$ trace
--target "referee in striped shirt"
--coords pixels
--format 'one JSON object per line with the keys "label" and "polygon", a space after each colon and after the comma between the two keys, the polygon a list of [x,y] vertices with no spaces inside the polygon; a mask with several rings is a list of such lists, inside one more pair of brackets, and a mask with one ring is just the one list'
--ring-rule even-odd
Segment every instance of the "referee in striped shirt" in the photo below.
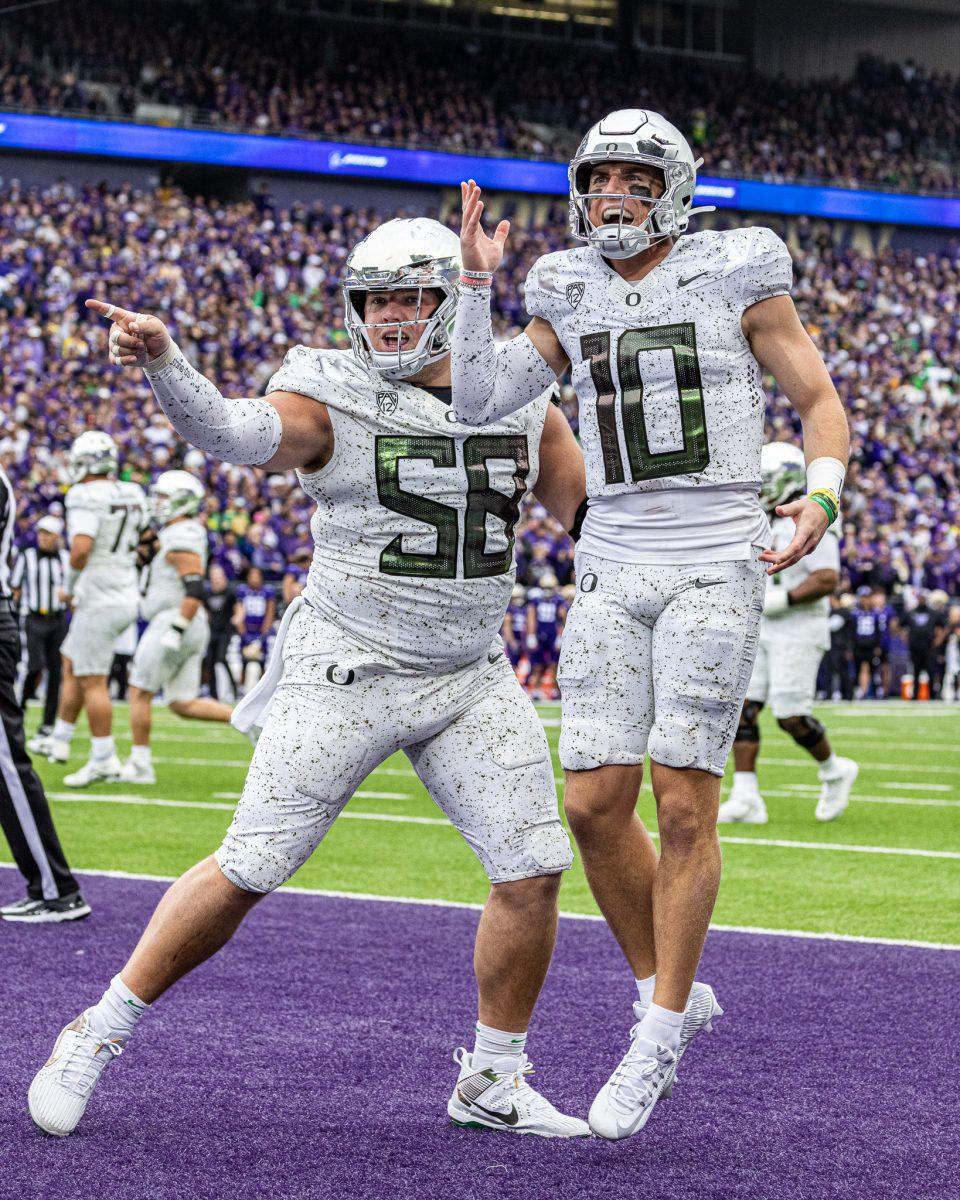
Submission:
{"label": "referee in striped shirt", "polygon": [[22,698],[24,711],[36,692],[45,668],[47,672],[47,685],[42,723],[35,738],[27,745],[34,754],[42,750],[41,741],[51,734],[57,711],[61,678],[60,648],[67,630],[65,606],[62,596],[69,558],[60,543],[64,523],[56,516],[45,516],[36,523],[38,546],[27,546],[15,559],[11,580],[14,596],[24,617],[27,652],[27,661]]}
{"label": "referee in striped shirt", "polygon": [[17,504],[8,478],[0,466],[0,824],[17,865],[27,882],[26,897],[0,908],[0,919],[28,923],[49,923],[76,920],[91,913],[66,862],[53,822],[43,787],[32,766],[24,741],[23,713],[16,694],[16,681],[21,652],[19,625],[12,605],[9,561]]}

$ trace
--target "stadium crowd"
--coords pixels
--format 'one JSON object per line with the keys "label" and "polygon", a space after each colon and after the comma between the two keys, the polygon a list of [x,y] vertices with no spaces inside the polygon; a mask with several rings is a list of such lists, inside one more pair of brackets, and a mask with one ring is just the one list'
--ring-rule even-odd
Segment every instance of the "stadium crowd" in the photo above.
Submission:
{"label": "stadium crowd", "polygon": [[461,151],[569,158],[582,131],[629,96],[633,105],[657,108],[686,130],[710,173],[799,181],[827,180],[848,186],[936,192],[960,190],[960,77],[937,76],[914,65],[863,59],[852,79],[801,83],[656,56],[644,62],[642,73],[614,58],[565,46],[560,56],[538,45],[443,41],[425,32],[344,29],[328,22],[304,32],[304,16],[236,10],[229,14],[234,37],[223,43],[224,6],[155,4],[149,22],[117,1],[27,11],[0,32],[0,107],[134,116],[142,103],[181,108],[183,119],[237,129]]}
{"label": "stadium crowd", "polygon": [[[178,441],[140,374],[107,364],[105,325],[82,307],[85,296],[108,297],[162,316],[192,362],[215,378],[226,395],[259,395],[291,345],[348,346],[340,314],[339,277],[348,249],[382,218],[376,212],[312,203],[281,210],[268,195],[232,204],[193,200],[173,188],[141,193],[124,186],[24,188],[14,183],[0,189],[0,408],[0,458],[21,497],[19,543],[29,541],[37,516],[59,512],[66,484],[64,451],[84,428],[106,429],[120,445],[124,476],[145,483],[168,466],[181,465],[201,476],[208,491],[207,519],[213,560],[235,582],[257,567],[269,585],[287,592],[310,550],[310,503],[289,476],[218,464]],[[791,230],[798,307],[825,358],[852,421],[853,451],[844,504],[842,596],[836,602],[840,639],[853,638],[860,610],[889,605],[909,611],[924,592],[960,631],[960,608],[950,609],[946,598],[960,599],[960,384],[960,246],[936,254],[885,250],[873,257],[834,245],[825,227],[803,221]],[[532,503],[517,528],[518,583],[557,599],[573,578],[572,544],[541,508]],[[496,293],[498,332],[508,336],[523,323],[522,282],[535,258],[566,243],[566,227],[560,209],[538,230],[515,229]],[[872,621],[878,669],[861,686],[890,687],[881,674],[898,627],[894,612]],[[774,391],[767,416],[773,438],[794,438],[800,433],[791,409]],[[557,637],[514,613],[520,659],[524,637]],[[858,662],[851,640],[842,679],[829,687],[843,693]],[[561,403],[576,428],[576,401],[568,387]],[[563,614],[552,618],[558,635]]]}

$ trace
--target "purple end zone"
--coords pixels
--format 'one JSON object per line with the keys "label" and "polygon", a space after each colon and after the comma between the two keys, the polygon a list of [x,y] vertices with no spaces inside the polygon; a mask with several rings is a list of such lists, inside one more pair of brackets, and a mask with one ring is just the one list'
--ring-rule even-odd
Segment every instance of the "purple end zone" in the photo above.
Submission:
{"label": "purple end zone", "polygon": [[[454,1129],[444,1110],[456,1074],[450,1051],[470,1039],[475,1014],[470,950],[477,917],[472,911],[282,894],[263,902],[223,953],[173,990],[143,1020],[128,1053],[107,1071],[75,1136],[61,1141],[40,1136],[26,1114],[26,1089],[62,1025],[95,1000],[132,947],[164,885],[89,877],[85,885],[95,916],[77,925],[29,929],[0,923],[0,1019],[4,1044],[0,1070],[0,1198],[59,1200],[235,1197],[457,1200],[669,1197],[673,1200],[949,1197],[960,1147],[958,1120],[960,955],[949,952],[726,933],[711,934],[700,976],[714,984],[727,1014],[686,1056],[673,1099],[661,1103],[644,1133],[626,1143],[558,1142]],[[633,983],[602,924],[565,920],[529,1044],[538,1086],[564,1110],[582,1115],[625,1047]]]}

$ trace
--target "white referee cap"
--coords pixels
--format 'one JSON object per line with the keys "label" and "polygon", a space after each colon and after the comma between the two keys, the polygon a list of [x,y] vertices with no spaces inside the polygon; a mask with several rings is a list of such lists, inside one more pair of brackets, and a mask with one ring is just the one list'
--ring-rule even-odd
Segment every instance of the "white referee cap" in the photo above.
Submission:
{"label": "white referee cap", "polygon": [[43,531],[54,534],[59,536],[63,530],[63,523],[61,519],[55,516],[48,515],[39,520],[36,527],[38,531]]}

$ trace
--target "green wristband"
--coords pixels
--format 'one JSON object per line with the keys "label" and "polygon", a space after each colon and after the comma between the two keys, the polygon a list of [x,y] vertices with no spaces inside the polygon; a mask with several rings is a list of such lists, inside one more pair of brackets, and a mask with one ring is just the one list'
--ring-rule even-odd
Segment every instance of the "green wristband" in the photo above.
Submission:
{"label": "green wristband", "polygon": [[838,510],[834,509],[825,496],[818,495],[807,497],[820,506],[828,517],[828,527],[834,523],[838,516]]}

